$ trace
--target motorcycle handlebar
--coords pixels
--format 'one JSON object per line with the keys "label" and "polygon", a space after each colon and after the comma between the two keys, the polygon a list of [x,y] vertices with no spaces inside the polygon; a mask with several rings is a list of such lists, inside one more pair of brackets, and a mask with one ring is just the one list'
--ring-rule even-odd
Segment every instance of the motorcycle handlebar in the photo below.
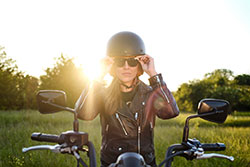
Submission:
{"label": "motorcycle handlebar", "polygon": [[62,142],[59,136],[57,135],[46,134],[38,133],[34,133],[31,135],[31,139],[33,140],[47,142],[60,143]]}
{"label": "motorcycle handlebar", "polygon": [[203,151],[222,151],[226,149],[226,147],[224,143],[204,143],[202,145],[201,143],[201,147],[205,150]]}

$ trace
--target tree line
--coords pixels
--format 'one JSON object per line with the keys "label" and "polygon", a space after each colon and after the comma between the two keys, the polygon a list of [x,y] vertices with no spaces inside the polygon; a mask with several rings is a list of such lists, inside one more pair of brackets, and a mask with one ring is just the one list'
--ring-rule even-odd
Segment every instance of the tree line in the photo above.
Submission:
{"label": "tree line", "polygon": [[[52,68],[47,68],[45,71],[46,74],[37,78],[33,76],[27,75],[20,71],[14,60],[8,57],[3,47],[0,46],[0,110],[37,109],[36,100],[36,93],[40,90],[53,90],[53,89],[66,91],[67,96],[68,106],[73,107],[75,102],[86,85],[90,82],[84,73],[84,69],[75,65],[72,58],[65,57],[62,53],[56,60],[56,62]],[[203,79],[190,81],[181,85],[176,92],[173,92],[174,96],[181,111],[196,111],[198,103],[202,98],[216,98],[228,100],[231,105],[233,110],[244,111],[250,111],[250,75],[245,74],[234,76],[232,70],[222,69],[218,69],[210,73],[205,74]]]}
{"label": "tree line", "polygon": [[82,67],[77,67],[73,62],[73,58],[68,58],[61,54],[61,56],[56,59],[56,62],[52,68],[48,68],[45,70],[46,74],[39,77],[40,78],[33,77],[35,76],[26,75],[18,69],[18,67],[13,59],[9,58],[4,50],[4,47],[0,47],[0,110],[9,110],[32,109],[37,109],[36,98],[36,93],[40,90],[53,90],[53,89],[66,91],[68,106],[73,107],[76,100],[88,82],[87,78],[84,74]]}
{"label": "tree line", "polygon": [[250,75],[245,74],[234,76],[232,71],[227,69],[217,69],[210,73],[205,74],[203,79],[190,81],[189,83],[183,83],[174,94],[179,107],[181,111],[186,111],[190,112],[195,110],[196,112],[199,101],[204,98],[210,98],[223,99],[229,101],[231,105],[232,111],[236,110],[239,111],[250,111]]}

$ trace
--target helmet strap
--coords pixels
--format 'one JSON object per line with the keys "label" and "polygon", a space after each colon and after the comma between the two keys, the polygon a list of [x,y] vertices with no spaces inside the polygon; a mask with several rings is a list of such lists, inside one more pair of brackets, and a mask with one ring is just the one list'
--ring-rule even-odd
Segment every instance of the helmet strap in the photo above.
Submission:
{"label": "helmet strap", "polygon": [[133,83],[131,86],[128,86],[123,83],[120,84],[125,87],[127,89],[133,88],[134,87]]}
{"label": "helmet strap", "polygon": [[131,85],[129,86],[128,86],[125,84],[120,80],[120,84],[126,88],[127,89],[133,88],[137,85],[138,81],[138,77],[134,78],[134,79]]}

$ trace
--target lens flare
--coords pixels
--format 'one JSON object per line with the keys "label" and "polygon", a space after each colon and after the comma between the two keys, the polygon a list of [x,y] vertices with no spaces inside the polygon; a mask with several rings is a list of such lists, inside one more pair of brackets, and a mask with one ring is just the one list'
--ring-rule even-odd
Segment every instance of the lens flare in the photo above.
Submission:
{"label": "lens flare", "polygon": [[[90,82],[91,82],[95,80],[99,80],[100,82],[100,74],[102,73],[101,68],[100,61],[94,60],[88,60],[87,63],[85,59],[85,61],[77,60],[76,63],[77,64],[81,66],[83,70],[83,72],[85,76],[86,77],[87,77]],[[113,78],[113,77],[108,74],[103,78],[104,83],[107,85],[109,85],[111,82]],[[82,63],[79,63],[80,62]]]}

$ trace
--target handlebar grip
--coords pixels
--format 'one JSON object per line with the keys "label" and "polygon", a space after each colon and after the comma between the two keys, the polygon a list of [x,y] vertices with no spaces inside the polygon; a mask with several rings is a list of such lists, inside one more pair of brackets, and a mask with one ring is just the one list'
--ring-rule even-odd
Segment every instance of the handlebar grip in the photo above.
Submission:
{"label": "handlebar grip", "polygon": [[58,135],[45,134],[39,133],[33,133],[31,136],[31,138],[32,140],[41,141],[47,142],[60,143],[60,139]]}
{"label": "handlebar grip", "polygon": [[226,149],[226,147],[224,143],[212,143],[206,144],[208,143],[204,143],[200,145],[202,146],[201,147],[205,150],[203,151],[222,151]]}

